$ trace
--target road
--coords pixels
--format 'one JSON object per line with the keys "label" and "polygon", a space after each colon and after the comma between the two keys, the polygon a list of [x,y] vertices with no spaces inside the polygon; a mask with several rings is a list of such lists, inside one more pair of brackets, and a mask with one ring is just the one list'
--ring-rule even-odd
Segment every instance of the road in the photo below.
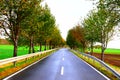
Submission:
{"label": "road", "polygon": [[19,73],[13,76],[6,80],[108,80],[100,74],[88,65],[82,60],[78,58],[67,49],[63,49],[65,48],[61,49],[54,53],[50,56],[37,63],[34,65],[33,65]]}

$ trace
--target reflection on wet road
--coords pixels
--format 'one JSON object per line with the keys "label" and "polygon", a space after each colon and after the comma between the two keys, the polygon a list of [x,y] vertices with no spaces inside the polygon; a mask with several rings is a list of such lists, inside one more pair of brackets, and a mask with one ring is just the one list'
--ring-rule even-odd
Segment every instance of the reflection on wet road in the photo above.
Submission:
{"label": "reflection on wet road", "polygon": [[108,80],[105,78],[97,72],[92,68],[85,63],[80,59],[78,58],[67,49],[63,48],[64,49],[61,49],[54,53],[50,56],[41,61],[34,65],[28,68],[12,77],[7,80]]}

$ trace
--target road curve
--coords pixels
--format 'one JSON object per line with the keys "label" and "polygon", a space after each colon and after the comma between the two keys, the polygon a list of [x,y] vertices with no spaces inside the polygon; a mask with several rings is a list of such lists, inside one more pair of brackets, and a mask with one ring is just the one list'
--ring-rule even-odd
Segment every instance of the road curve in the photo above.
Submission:
{"label": "road curve", "polygon": [[63,49],[65,48],[61,49],[54,53],[50,56],[35,64],[28,68],[13,76],[12,76],[8,79],[6,80],[109,80],[107,79],[97,72],[92,68],[89,66],[83,61],[75,56],[67,49]]}

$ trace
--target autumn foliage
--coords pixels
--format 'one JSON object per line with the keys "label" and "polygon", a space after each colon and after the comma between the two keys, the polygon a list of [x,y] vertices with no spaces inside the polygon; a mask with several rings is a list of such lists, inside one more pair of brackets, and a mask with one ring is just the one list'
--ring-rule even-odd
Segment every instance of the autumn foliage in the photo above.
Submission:
{"label": "autumn foliage", "polygon": [[78,25],[76,26],[70,30],[69,31],[67,37],[67,43],[70,47],[71,48],[82,48],[83,52],[86,46],[86,43],[84,35],[84,28],[79,25]]}

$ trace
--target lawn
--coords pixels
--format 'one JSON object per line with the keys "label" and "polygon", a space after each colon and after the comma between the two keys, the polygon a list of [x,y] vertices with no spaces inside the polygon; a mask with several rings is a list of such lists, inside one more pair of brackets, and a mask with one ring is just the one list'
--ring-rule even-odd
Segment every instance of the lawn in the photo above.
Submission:
{"label": "lawn", "polygon": [[[0,45],[0,59],[2,59],[9,58],[13,56],[13,46],[11,45]],[[28,54],[28,48],[26,47],[18,47],[18,56]],[[39,46],[35,46],[35,47],[36,52],[39,48]],[[42,48],[42,52],[44,49],[44,45]]]}
{"label": "lawn", "polygon": [[[119,54],[120,56],[120,49],[114,49],[108,48],[105,50],[105,54]],[[97,53],[101,53],[101,49],[94,49],[94,52]]]}

